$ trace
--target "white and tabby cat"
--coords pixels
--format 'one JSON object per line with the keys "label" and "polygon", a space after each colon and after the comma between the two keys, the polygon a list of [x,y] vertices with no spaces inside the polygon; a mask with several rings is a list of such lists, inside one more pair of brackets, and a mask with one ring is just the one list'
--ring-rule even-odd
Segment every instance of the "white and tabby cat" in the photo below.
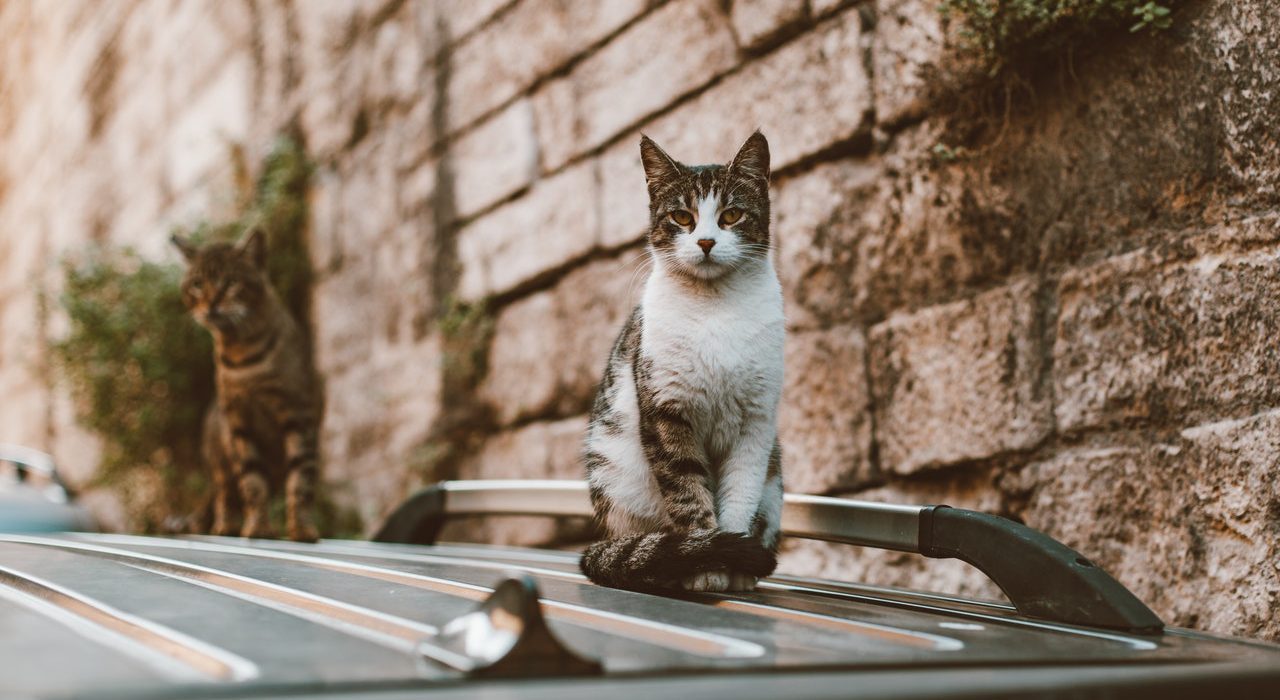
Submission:
{"label": "white and tabby cat", "polygon": [[654,263],[643,296],[614,345],[594,406],[585,447],[587,476],[596,517],[608,538],[587,548],[581,560],[582,572],[601,585],[638,590],[684,589],[702,591],[748,590],[775,568],[783,491],[776,414],[782,385],[785,326],[780,285],[770,257],[769,156],[767,140],[756,131],[728,165],[686,166],[674,160],[646,136],[640,144],[650,201],[649,253]]}

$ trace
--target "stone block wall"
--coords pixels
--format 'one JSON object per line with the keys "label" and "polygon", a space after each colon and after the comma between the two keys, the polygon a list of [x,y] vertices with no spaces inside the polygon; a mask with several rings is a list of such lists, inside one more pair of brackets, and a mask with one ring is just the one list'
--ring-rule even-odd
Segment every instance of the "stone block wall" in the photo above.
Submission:
{"label": "stone block wall", "polygon": [[[578,438],[610,341],[643,284],[646,199],[636,143],[642,130],[686,162],[724,161],[756,126],[773,145],[776,254],[790,321],[782,428],[789,490],[901,502],[942,502],[1015,516],[1094,557],[1174,624],[1280,639],[1280,205],[1280,60],[1280,37],[1264,0],[1190,2],[1163,35],[1109,38],[1060,69],[1047,68],[955,158],[945,155],[955,132],[928,78],[955,70],[951,27],[928,0],[350,0],[233,2],[86,1],[0,7],[0,154],[0,438],[51,450],[77,483],[91,478],[97,449],[45,357],[65,324],[54,305],[60,257],[91,244],[131,245],[163,259],[168,228],[228,208],[230,145],[260,156],[280,129],[297,129],[317,167],[309,198],[316,358],[327,384],[323,447],[330,488],[372,526],[412,488],[434,478],[576,477]],[[999,592],[964,565],[798,541],[785,549],[783,570],[989,596]],[[454,526],[453,536],[535,544],[565,534],[549,523],[495,521]],[[460,342],[449,328],[459,308],[482,309],[484,331]],[[456,374],[457,343],[479,359],[480,376]]]}

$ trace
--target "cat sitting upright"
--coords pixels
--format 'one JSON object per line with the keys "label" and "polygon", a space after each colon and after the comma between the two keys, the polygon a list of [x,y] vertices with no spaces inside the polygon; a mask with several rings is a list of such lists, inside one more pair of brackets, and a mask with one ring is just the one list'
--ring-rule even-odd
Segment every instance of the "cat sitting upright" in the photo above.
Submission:
{"label": "cat sitting upright", "polygon": [[590,579],[603,585],[636,590],[686,589],[696,591],[750,590],[775,568],[783,494],[776,416],[782,385],[785,329],[780,285],[770,257],[769,152],[765,137],[756,131],[728,165],[686,166],[673,159],[651,140],[642,136],[640,147],[650,201],[648,250],[654,264],[641,300],[615,342],[595,401],[585,445],[587,478],[596,518],[608,537],[585,550],[580,567]]}
{"label": "cat sitting upright", "polygon": [[[319,539],[313,515],[318,475],[318,428],[320,416],[320,395],[302,331],[276,294],[266,274],[266,240],[262,230],[253,227],[235,244],[216,242],[199,247],[175,235],[172,241],[189,263],[181,288],[184,303],[196,320],[213,334],[217,398],[206,415],[202,451],[213,473],[215,487],[213,534],[274,537],[267,504],[272,487],[285,487],[288,538],[302,542]],[[243,508],[242,527],[237,521]]]}

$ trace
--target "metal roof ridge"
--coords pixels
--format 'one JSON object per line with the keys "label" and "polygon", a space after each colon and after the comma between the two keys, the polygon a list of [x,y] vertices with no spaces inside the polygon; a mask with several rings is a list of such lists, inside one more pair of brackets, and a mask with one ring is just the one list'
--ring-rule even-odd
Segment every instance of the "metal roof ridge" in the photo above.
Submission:
{"label": "metal roof ridge", "polygon": [[327,597],[213,568],[172,559],[68,539],[0,535],[0,540],[76,551],[114,560],[124,565],[195,585],[362,638],[393,650],[412,654],[422,639],[439,631],[435,626]]}
{"label": "metal roof ridge", "polygon": [[245,681],[259,677],[258,665],[241,656],[168,627],[120,610],[104,602],[33,575],[0,565],[0,598],[8,600],[65,626],[83,637],[130,656],[173,679],[187,681]]}
{"label": "metal roof ridge", "polygon": [[[552,619],[560,619],[591,629],[601,629],[601,623],[612,623],[614,633],[633,640],[684,651],[707,658],[754,658],[766,655],[764,647],[752,642],[720,634],[592,608],[572,603],[544,598],[541,602]],[[287,560],[354,575],[380,579],[418,588],[480,600],[492,592],[493,588],[382,567],[305,554],[281,551],[267,547],[257,547],[188,540],[172,540],[187,549],[249,555]],[[580,584],[573,573],[548,570],[537,570],[532,573],[571,579]],[[147,540],[134,542],[139,546],[163,547],[168,540]],[[526,571],[526,567],[494,565],[494,569]],[[453,559],[450,563],[471,565],[471,560]],[[685,641],[676,643],[671,637],[681,637]],[[102,537],[94,535],[91,539],[108,539],[113,536]],[[629,628],[629,633],[617,628]]]}

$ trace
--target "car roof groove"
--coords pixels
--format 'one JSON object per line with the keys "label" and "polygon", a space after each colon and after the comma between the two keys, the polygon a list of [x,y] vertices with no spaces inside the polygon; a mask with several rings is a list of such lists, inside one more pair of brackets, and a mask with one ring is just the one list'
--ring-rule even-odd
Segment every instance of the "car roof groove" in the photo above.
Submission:
{"label": "car roof groove", "polygon": [[[1136,650],[1150,650],[1157,647],[1149,641],[1103,630],[1095,630],[1017,616],[1016,609],[1009,605],[995,601],[977,601],[932,594],[923,595],[926,599],[975,605],[993,610],[992,614],[951,608],[887,597],[894,590],[885,588],[886,597],[865,593],[810,586],[789,581],[787,577],[765,579],[758,583],[758,589],[783,593],[795,593],[895,607],[929,613],[984,621],[990,623],[1075,635],[1120,642]],[[352,556],[391,559],[408,562],[465,564],[471,566],[501,570],[515,569],[538,575],[578,582],[587,581],[583,574],[506,561],[500,564],[478,560],[468,556],[411,552],[382,552],[370,547],[358,546],[343,547],[334,542],[334,548]],[[773,617],[783,617],[799,611],[811,616],[822,614],[796,610],[782,605],[753,602],[753,605],[767,606],[755,614],[768,615],[769,608],[780,612]],[[847,622],[854,625],[867,624],[827,615],[830,621]],[[290,543],[272,542],[270,546],[288,547]]]}
{"label": "car roof groove", "polygon": [[256,664],[231,652],[159,624],[125,612],[103,602],[32,575],[6,566],[0,566],[0,597],[22,606],[66,627],[88,639],[137,659],[166,676],[185,681],[242,681],[256,678],[259,674]]}
{"label": "car roof groove", "polygon": [[439,630],[434,626],[299,590],[204,566],[90,543],[49,538],[2,536],[0,540],[32,545],[66,549],[113,560],[124,565],[198,586],[362,638],[388,648],[405,653],[413,653],[420,641]]}
{"label": "car roof groove", "polygon": [[[753,642],[726,635],[694,629],[556,600],[542,598],[541,602],[548,617],[590,629],[609,631],[627,639],[675,649],[707,658],[753,658],[765,656],[765,649]],[[307,554],[280,551],[268,548],[188,540],[168,541],[133,540],[127,537],[95,537],[91,539],[105,539],[123,544],[163,548],[173,543],[178,548],[280,559],[357,576],[376,579],[482,601],[493,589],[489,587],[382,567]],[[533,573],[568,577],[562,572],[540,570]],[[472,565],[464,560],[450,559],[443,563]],[[506,572],[519,567],[500,566],[495,568]]]}

